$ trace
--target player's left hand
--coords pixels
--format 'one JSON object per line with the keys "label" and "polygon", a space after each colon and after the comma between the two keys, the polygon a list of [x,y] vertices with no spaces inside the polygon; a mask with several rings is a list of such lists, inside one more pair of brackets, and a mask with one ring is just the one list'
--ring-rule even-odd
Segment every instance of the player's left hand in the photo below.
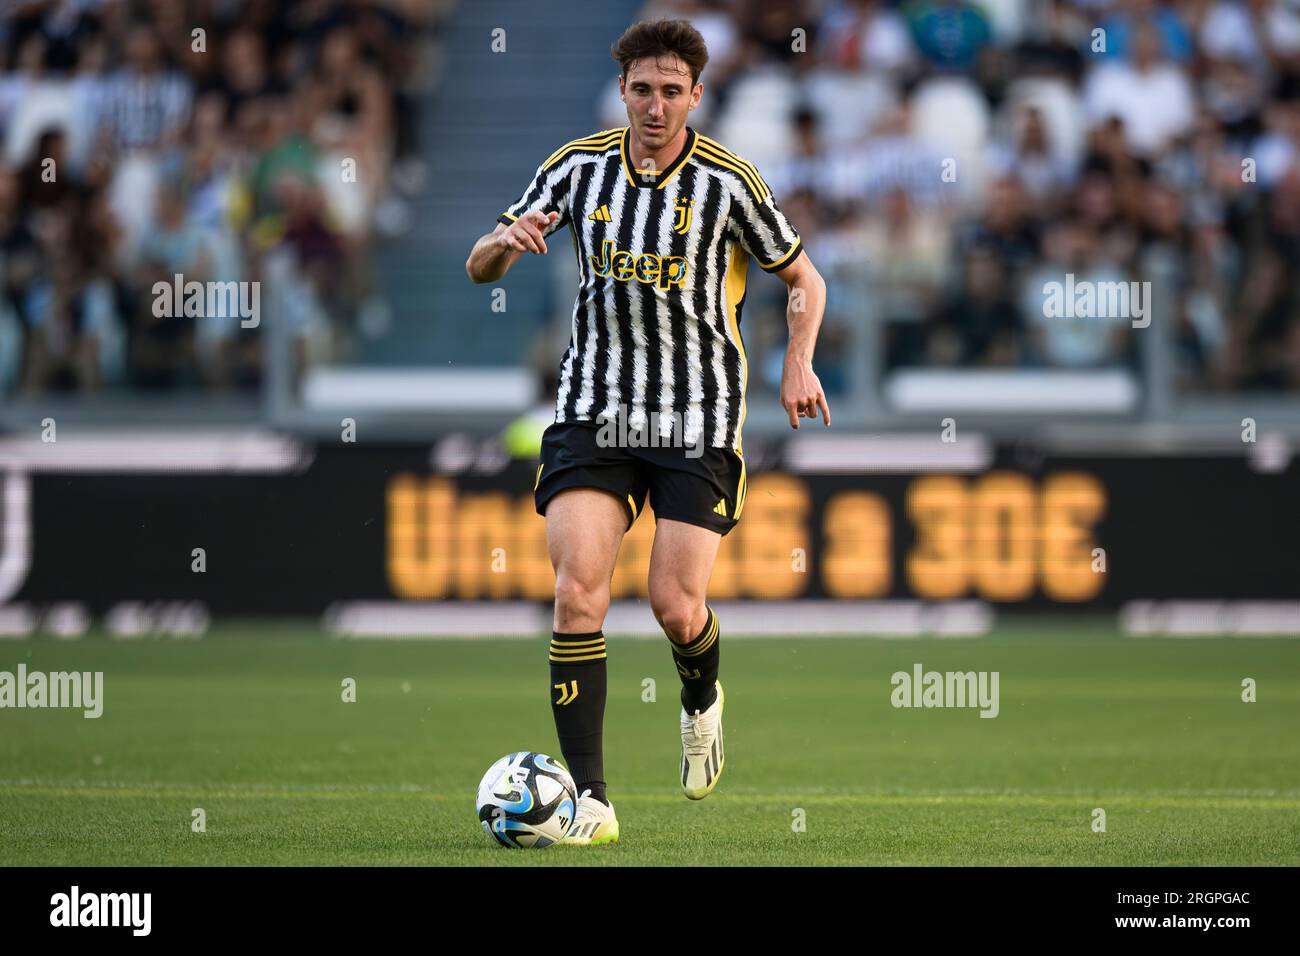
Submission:
{"label": "player's left hand", "polygon": [[829,408],[824,392],[810,362],[787,358],[783,370],[780,393],[781,405],[786,409],[792,429],[799,429],[798,418],[805,417],[815,419],[820,411],[827,427],[831,422]]}

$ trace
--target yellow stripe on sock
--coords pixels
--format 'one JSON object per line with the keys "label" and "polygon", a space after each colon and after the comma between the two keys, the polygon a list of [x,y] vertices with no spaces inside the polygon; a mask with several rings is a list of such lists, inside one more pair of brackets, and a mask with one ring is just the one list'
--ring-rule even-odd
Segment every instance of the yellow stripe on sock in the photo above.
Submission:
{"label": "yellow stripe on sock", "polygon": [[716,616],[712,624],[701,641],[700,646],[693,648],[678,648],[679,655],[687,657],[700,655],[710,649],[717,639],[718,633],[718,626]]}
{"label": "yellow stripe on sock", "polygon": [[571,647],[559,646],[552,644],[550,648],[550,653],[560,655],[568,655],[589,653],[606,650],[606,645],[603,643],[593,645],[580,647]]}
{"label": "yellow stripe on sock", "polygon": [[552,656],[561,657],[571,657],[595,653],[604,654],[607,649],[602,645],[600,646],[568,650],[553,648],[548,651]]}
{"label": "yellow stripe on sock", "polygon": [[716,634],[705,639],[700,647],[688,650],[683,648],[678,648],[678,654],[683,657],[688,657],[699,656],[709,650],[716,641]]}
{"label": "yellow stripe on sock", "polygon": [[570,641],[558,640],[554,638],[551,641],[551,647],[577,648],[606,643],[603,637],[601,638],[578,641]]}

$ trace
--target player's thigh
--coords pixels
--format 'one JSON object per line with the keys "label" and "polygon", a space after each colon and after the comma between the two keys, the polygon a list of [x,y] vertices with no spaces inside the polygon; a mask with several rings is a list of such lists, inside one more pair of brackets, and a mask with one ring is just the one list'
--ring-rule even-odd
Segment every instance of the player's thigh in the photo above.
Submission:
{"label": "player's thigh", "polygon": [[611,493],[593,488],[570,488],[557,493],[547,504],[545,514],[549,555],[556,574],[557,587],[574,586],[589,590],[606,588],[611,579],[628,519],[626,506]]}
{"label": "player's thigh", "polygon": [[667,518],[658,518],[651,554],[649,578],[649,591],[652,607],[657,615],[693,609],[704,600],[722,536],[719,532],[694,524]]}

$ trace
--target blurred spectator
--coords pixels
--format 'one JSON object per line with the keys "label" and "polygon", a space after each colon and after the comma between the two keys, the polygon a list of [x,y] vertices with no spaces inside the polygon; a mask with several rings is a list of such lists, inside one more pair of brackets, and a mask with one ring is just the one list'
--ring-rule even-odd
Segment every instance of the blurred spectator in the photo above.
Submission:
{"label": "blurred spectator", "polygon": [[897,13],[880,0],[837,0],[826,13],[821,29],[825,59],[837,68],[845,70],[867,69],[903,75],[915,66],[916,50],[906,23]]}
{"label": "blurred spectator", "polygon": [[847,150],[837,159],[834,180],[828,185],[840,199],[866,201],[899,189],[912,204],[930,207],[940,202],[948,191],[942,177],[944,156],[913,133],[909,105],[905,101],[885,115],[864,143],[855,149]]}
{"label": "blurred spectator", "polygon": [[[1099,55],[1120,59],[1136,57],[1138,48],[1144,41],[1140,34],[1149,33],[1146,42],[1152,43],[1158,55],[1179,63],[1189,60],[1193,53],[1191,32],[1177,5],[1151,0],[1122,0],[1111,5],[1112,12],[1101,20],[1101,28],[1104,32],[1104,48]],[[1185,7],[1201,7],[1203,3],[1181,4]]]}
{"label": "blurred spectator", "polygon": [[799,107],[792,119],[794,145],[791,153],[785,161],[772,167],[766,178],[777,195],[786,196],[801,193],[815,195],[818,189],[824,187],[832,173],[831,164],[822,137],[820,123],[817,113],[808,107]]}
{"label": "blurred spectator", "polygon": [[1037,224],[1031,214],[1031,202],[1021,180],[1013,173],[996,179],[989,188],[985,207],[980,218],[958,228],[960,248],[966,253],[978,249],[990,253],[1005,273],[1007,281],[1016,282],[1039,255],[1039,237]]}
{"label": "blurred spectator", "polygon": [[292,329],[313,340],[298,347],[322,359],[345,351],[357,313],[372,304],[370,273],[377,237],[402,230],[410,215],[395,189],[416,190],[424,174],[412,121],[402,129],[397,117],[412,115],[410,81],[430,47],[422,42],[449,8],[448,0],[234,0],[190,6],[168,0],[30,0],[4,16],[0,43],[0,394],[9,390],[88,389],[124,382],[140,387],[252,387],[261,380],[262,336],[243,326],[225,298],[201,315],[159,314],[152,286],[158,281],[259,282],[269,255],[284,249],[295,263]]}
{"label": "blurred spectator", "polygon": [[1068,157],[1052,143],[1046,122],[1041,110],[1032,104],[1025,104],[1017,111],[1012,143],[994,143],[989,164],[994,175],[1000,177],[1014,177],[1025,189],[1035,202],[1049,209],[1058,205],[1074,182],[1075,171]]}
{"label": "blurred spectator", "polygon": [[925,352],[926,320],[934,308],[946,277],[950,251],[950,233],[939,213],[918,209],[904,189],[894,188],[883,197],[879,214],[869,217],[864,232],[864,250],[879,317],[885,325],[888,337],[885,346],[890,365],[920,364]]}
{"label": "blurred spectator", "polygon": [[963,264],[961,287],[935,315],[927,351],[928,364],[940,365],[987,366],[1011,367],[1019,363],[1023,324],[1018,307],[1009,293],[1005,269],[990,248],[975,247],[967,255]]}
{"label": "blurred spectator", "polygon": [[1051,314],[1047,306],[1048,286],[1055,284],[1067,288],[1090,282],[1094,289],[1110,283],[1128,282],[1129,277],[1107,256],[1095,226],[1077,215],[1054,224],[1044,239],[1044,259],[1025,279],[1019,296],[1029,330],[1027,346],[1032,364],[1074,369],[1116,367],[1127,359],[1131,316],[1099,314],[1106,310],[1095,309],[1093,314],[1079,314],[1080,310],[1068,309],[1065,315]]}
{"label": "blurred spectator", "polygon": [[1127,143],[1137,154],[1148,157],[1158,154],[1169,145],[1170,140],[1188,132],[1195,118],[1194,95],[1188,78],[1177,65],[1162,57],[1160,38],[1154,25],[1145,21],[1134,29],[1132,61],[1110,59],[1093,68],[1084,87],[1085,108],[1093,123],[1102,123],[1114,117],[1120,120]]}
{"label": "blurred spectator", "polygon": [[982,6],[962,0],[914,0],[906,9],[915,42],[922,55],[935,67],[948,70],[967,71],[974,69],[980,54],[993,39],[991,26]]}
{"label": "blurred spectator", "polygon": [[130,30],[124,41],[125,65],[111,75],[104,89],[100,106],[101,131],[110,139],[112,148],[121,151],[136,149],[155,150],[178,142],[188,119],[192,93],[190,81],[167,66],[161,42],[152,26],[138,22]]}

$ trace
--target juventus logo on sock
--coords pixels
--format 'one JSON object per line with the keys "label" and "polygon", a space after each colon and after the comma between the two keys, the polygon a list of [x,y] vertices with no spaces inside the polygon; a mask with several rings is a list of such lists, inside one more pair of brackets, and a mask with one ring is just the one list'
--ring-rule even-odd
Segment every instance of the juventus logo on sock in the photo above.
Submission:
{"label": "juventus logo on sock", "polygon": [[715,685],[719,669],[719,626],[717,617],[710,606],[706,605],[707,616],[702,632],[686,645],[673,645],[674,660],[683,684],[683,705],[689,713],[695,709],[704,710],[711,704],[715,696]]}
{"label": "juventus logo on sock", "polygon": [[604,794],[603,749],[603,720],[607,695],[606,652],[603,632],[588,633],[554,633],[550,646],[550,685],[552,712],[561,751],[575,782]]}
{"label": "juventus logo on sock", "polygon": [[554,703],[560,706],[567,706],[579,697],[578,680],[573,678],[567,685],[563,682],[552,685],[559,692],[559,696]]}

